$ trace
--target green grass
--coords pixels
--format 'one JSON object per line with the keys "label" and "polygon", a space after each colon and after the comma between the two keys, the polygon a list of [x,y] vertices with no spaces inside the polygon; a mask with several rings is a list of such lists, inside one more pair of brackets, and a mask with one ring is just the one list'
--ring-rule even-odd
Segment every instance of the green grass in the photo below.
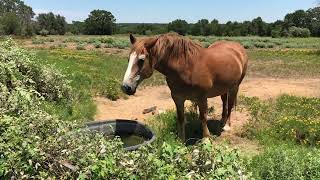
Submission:
{"label": "green grass", "polygon": [[[46,64],[50,64],[63,71],[67,75],[69,76],[73,83],[73,86],[78,89],[89,89],[95,95],[101,95],[113,100],[117,99],[123,95],[120,89],[121,82],[127,66],[127,58],[116,56],[105,55],[103,52],[97,51],[75,50],[56,48],[58,49],[44,50],[35,50],[40,63]],[[295,50],[288,50],[284,51],[280,50],[248,50],[249,58],[248,76],[282,77],[320,77],[320,70],[319,51],[313,50],[305,50],[301,51]],[[155,71],[153,76],[143,82],[141,86],[150,86],[165,84],[165,77],[159,73]]]}
{"label": "green grass", "polygon": [[254,76],[277,77],[284,78],[288,77],[292,78],[299,77],[320,77],[320,59],[319,61],[320,54],[320,50],[251,50],[248,51],[249,57],[249,66],[248,71],[249,76]]}
{"label": "green grass", "polygon": [[[72,82],[72,86],[78,89],[84,89],[89,90],[95,95],[101,95],[113,100],[117,99],[123,95],[120,89],[120,86],[125,72],[127,67],[127,59],[115,56],[106,55],[101,52],[95,51],[82,51],[63,49],[57,49],[53,50],[37,50],[36,54],[41,64],[48,64],[52,65],[67,75]],[[149,79],[143,82],[142,86],[164,84],[164,77],[159,73],[155,72],[153,76]]]}
{"label": "green grass", "polygon": [[320,135],[320,98],[314,98],[299,97],[284,95],[274,100],[262,101],[256,98],[241,97],[240,105],[241,103],[249,110],[251,118],[245,129],[243,136],[253,139],[257,139],[264,148],[264,152],[252,158],[249,165],[249,168],[256,179],[320,179],[320,159],[319,155]]}
{"label": "green grass", "polygon": [[309,49],[319,49],[320,47],[320,43],[319,38],[282,38],[260,37],[254,37],[256,36],[250,37],[220,37],[210,36],[206,37],[202,36],[189,36],[189,38],[196,40],[200,42],[205,45],[209,43],[210,44],[220,40],[235,41],[240,43],[244,45],[247,49],[262,48],[291,48],[298,49],[296,48]]}

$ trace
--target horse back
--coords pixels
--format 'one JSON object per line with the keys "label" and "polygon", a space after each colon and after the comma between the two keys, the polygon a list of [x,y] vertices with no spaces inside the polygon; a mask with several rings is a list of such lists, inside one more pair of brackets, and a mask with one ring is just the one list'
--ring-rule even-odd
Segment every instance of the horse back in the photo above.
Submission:
{"label": "horse back", "polygon": [[[204,50],[200,65],[206,70],[202,70],[201,77],[208,77],[213,84],[213,86],[219,85],[223,85],[230,86],[234,84],[240,84],[246,72],[247,66],[247,56],[246,51],[241,44],[235,42],[227,41],[218,41],[210,46]],[[201,72],[200,68],[196,68],[198,72]]]}

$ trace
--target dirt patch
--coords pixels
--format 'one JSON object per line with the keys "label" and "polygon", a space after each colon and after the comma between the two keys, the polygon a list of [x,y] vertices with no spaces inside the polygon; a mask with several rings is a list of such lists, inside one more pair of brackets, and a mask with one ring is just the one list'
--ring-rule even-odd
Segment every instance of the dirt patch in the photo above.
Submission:
{"label": "dirt patch", "polygon": [[[96,120],[121,119],[136,119],[140,121],[144,121],[152,116],[152,114],[142,114],[143,110],[157,105],[157,112],[164,112],[168,110],[174,110],[175,106],[170,94],[170,89],[166,86],[155,86],[153,87],[149,87],[138,89],[137,94],[126,99],[121,99],[117,101],[111,101],[102,97],[95,98],[97,106],[97,114],[95,117]],[[320,97],[320,79],[283,79],[261,78],[247,78],[240,87],[240,95],[251,96],[256,96],[263,100],[276,97],[282,94],[289,94],[298,96],[315,97]],[[231,130],[223,132],[216,140],[217,143],[227,141],[231,146],[239,149],[247,154],[253,155],[259,152],[260,148],[256,142],[243,138],[239,135],[243,127],[249,120],[249,113],[245,111],[237,111],[232,113],[231,120],[232,123]],[[222,110],[220,97],[219,97],[209,99],[209,107],[214,107],[214,113],[210,114],[209,119],[214,120],[221,119],[221,110]],[[185,106],[190,106],[192,102],[187,102]]]}
{"label": "dirt patch", "polygon": [[[174,103],[171,98],[169,88],[166,86],[157,86],[153,87],[149,87],[138,89],[137,94],[126,99],[121,99],[117,101],[111,101],[102,97],[95,98],[97,106],[97,114],[95,118],[97,120],[114,119],[119,118],[143,120],[149,118],[152,114],[142,114],[142,112],[145,108],[149,108],[153,106],[157,106],[157,110],[164,111],[170,109],[174,109]],[[276,97],[282,94],[289,94],[298,96],[315,97],[320,97],[320,79],[299,79],[295,80],[289,79],[256,78],[255,78],[247,78],[240,87],[240,95],[250,96],[248,97],[256,96],[262,99],[267,99]],[[215,98],[209,99],[209,105],[214,105],[216,110],[221,110],[221,101],[219,97]]]}

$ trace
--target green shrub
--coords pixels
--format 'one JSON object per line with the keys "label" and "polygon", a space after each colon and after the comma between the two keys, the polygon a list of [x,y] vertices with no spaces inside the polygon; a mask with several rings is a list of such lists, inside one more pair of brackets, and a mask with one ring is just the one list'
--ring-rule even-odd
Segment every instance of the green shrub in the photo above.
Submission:
{"label": "green shrub", "polygon": [[66,48],[68,46],[65,44],[58,44],[57,47],[60,48]]}
{"label": "green shrub", "polygon": [[94,38],[89,38],[91,39],[87,39],[86,42],[86,43],[91,44],[96,43],[98,41]]}
{"label": "green shrub", "polygon": [[75,48],[78,50],[85,50],[86,44],[84,43],[78,43],[77,47]]}
{"label": "green shrub", "polygon": [[114,40],[113,38],[109,38],[101,37],[103,38],[99,38],[99,41],[102,43],[113,44]]}
{"label": "green shrub", "polygon": [[100,41],[97,41],[94,43],[94,47],[97,48],[101,48],[101,42]]}
{"label": "green shrub", "polygon": [[293,26],[294,27],[290,27],[289,30],[289,35],[292,37],[300,37],[305,38],[310,37],[311,33],[309,29],[307,28],[300,28]]}
{"label": "green shrub", "polygon": [[245,49],[250,49],[254,47],[254,46],[251,42],[247,41],[243,42],[242,41],[242,45],[243,45]]}
{"label": "green shrub", "polygon": [[119,99],[121,94],[120,87],[120,83],[115,79],[107,79],[102,94],[103,95],[109,99],[111,100],[115,100]]}
{"label": "green shrub", "polygon": [[281,30],[275,29],[271,31],[271,37],[273,38],[277,38],[281,37]]}
{"label": "green shrub", "polygon": [[250,137],[260,137],[264,140],[272,141],[272,139],[276,141],[294,142],[300,144],[316,146],[320,145],[320,100],[316,98],[294,97],[295,96],[282,95],[274,102],[262,102],[255,98],[244,98],[244,103],[249,109],[252,120],[250,124],[247,125],[247,132]]}
{"label": "green shrub", "polygon": [[66,38],[64,41],[63,39],[63,43],[75,42],[78,43],[82,41],[78,38],[74,37],[70,37]]}
{"label": "green shrub", "polygon": [[254,45],[256,48],[266,48],[266,43],[262,42],[255,42]]}
{"label": "green shrub", "polygon": [[45,44],[45,41],[43,39],[39,39],[35,38],[33,39],[32,40],[32,44]]}
{"label": "green shrub", "polygon": [[41,29],[43,30],[39,31],[39,34],[42,36],[48,36],[49,35],[49,31],[45,29]]}
{"label": "green shrub", "polygon": [[115,40],[111,41],[111,43],[107,43],[105,46],[105,48],[115,48],[124,49],[129,47],[130,45],[128,41],[120,40]]}
{"label": "green shrub", "polygon": [[253,176],[257,179],[275,179],[279,180],[296,179],[320,179],[320,150],[308,150],[300,149],[289,147],[283,145],[283,146],[268,149],[268,150],[261,155],[254,157],[250,165]]}
{"label": "green shrub", "polygon": [[54,39],[52,38],[50,38],[46,41],[50,42],[54,42]]}

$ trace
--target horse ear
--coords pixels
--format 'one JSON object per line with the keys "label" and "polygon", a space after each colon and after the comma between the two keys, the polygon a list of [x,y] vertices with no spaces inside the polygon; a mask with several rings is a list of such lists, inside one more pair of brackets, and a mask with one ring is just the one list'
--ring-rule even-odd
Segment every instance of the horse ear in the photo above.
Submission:
{"label": "horse ear", "polygon": [[159,38],[152,38],[148,39],[145,43],[145,47],[148,49],[150,49],[157,43],[158,39]]}
{"label": "horse ear", "polygon": [[130,40],[133,45],[136,41],[136,38],[131,34],[130,35]]}

